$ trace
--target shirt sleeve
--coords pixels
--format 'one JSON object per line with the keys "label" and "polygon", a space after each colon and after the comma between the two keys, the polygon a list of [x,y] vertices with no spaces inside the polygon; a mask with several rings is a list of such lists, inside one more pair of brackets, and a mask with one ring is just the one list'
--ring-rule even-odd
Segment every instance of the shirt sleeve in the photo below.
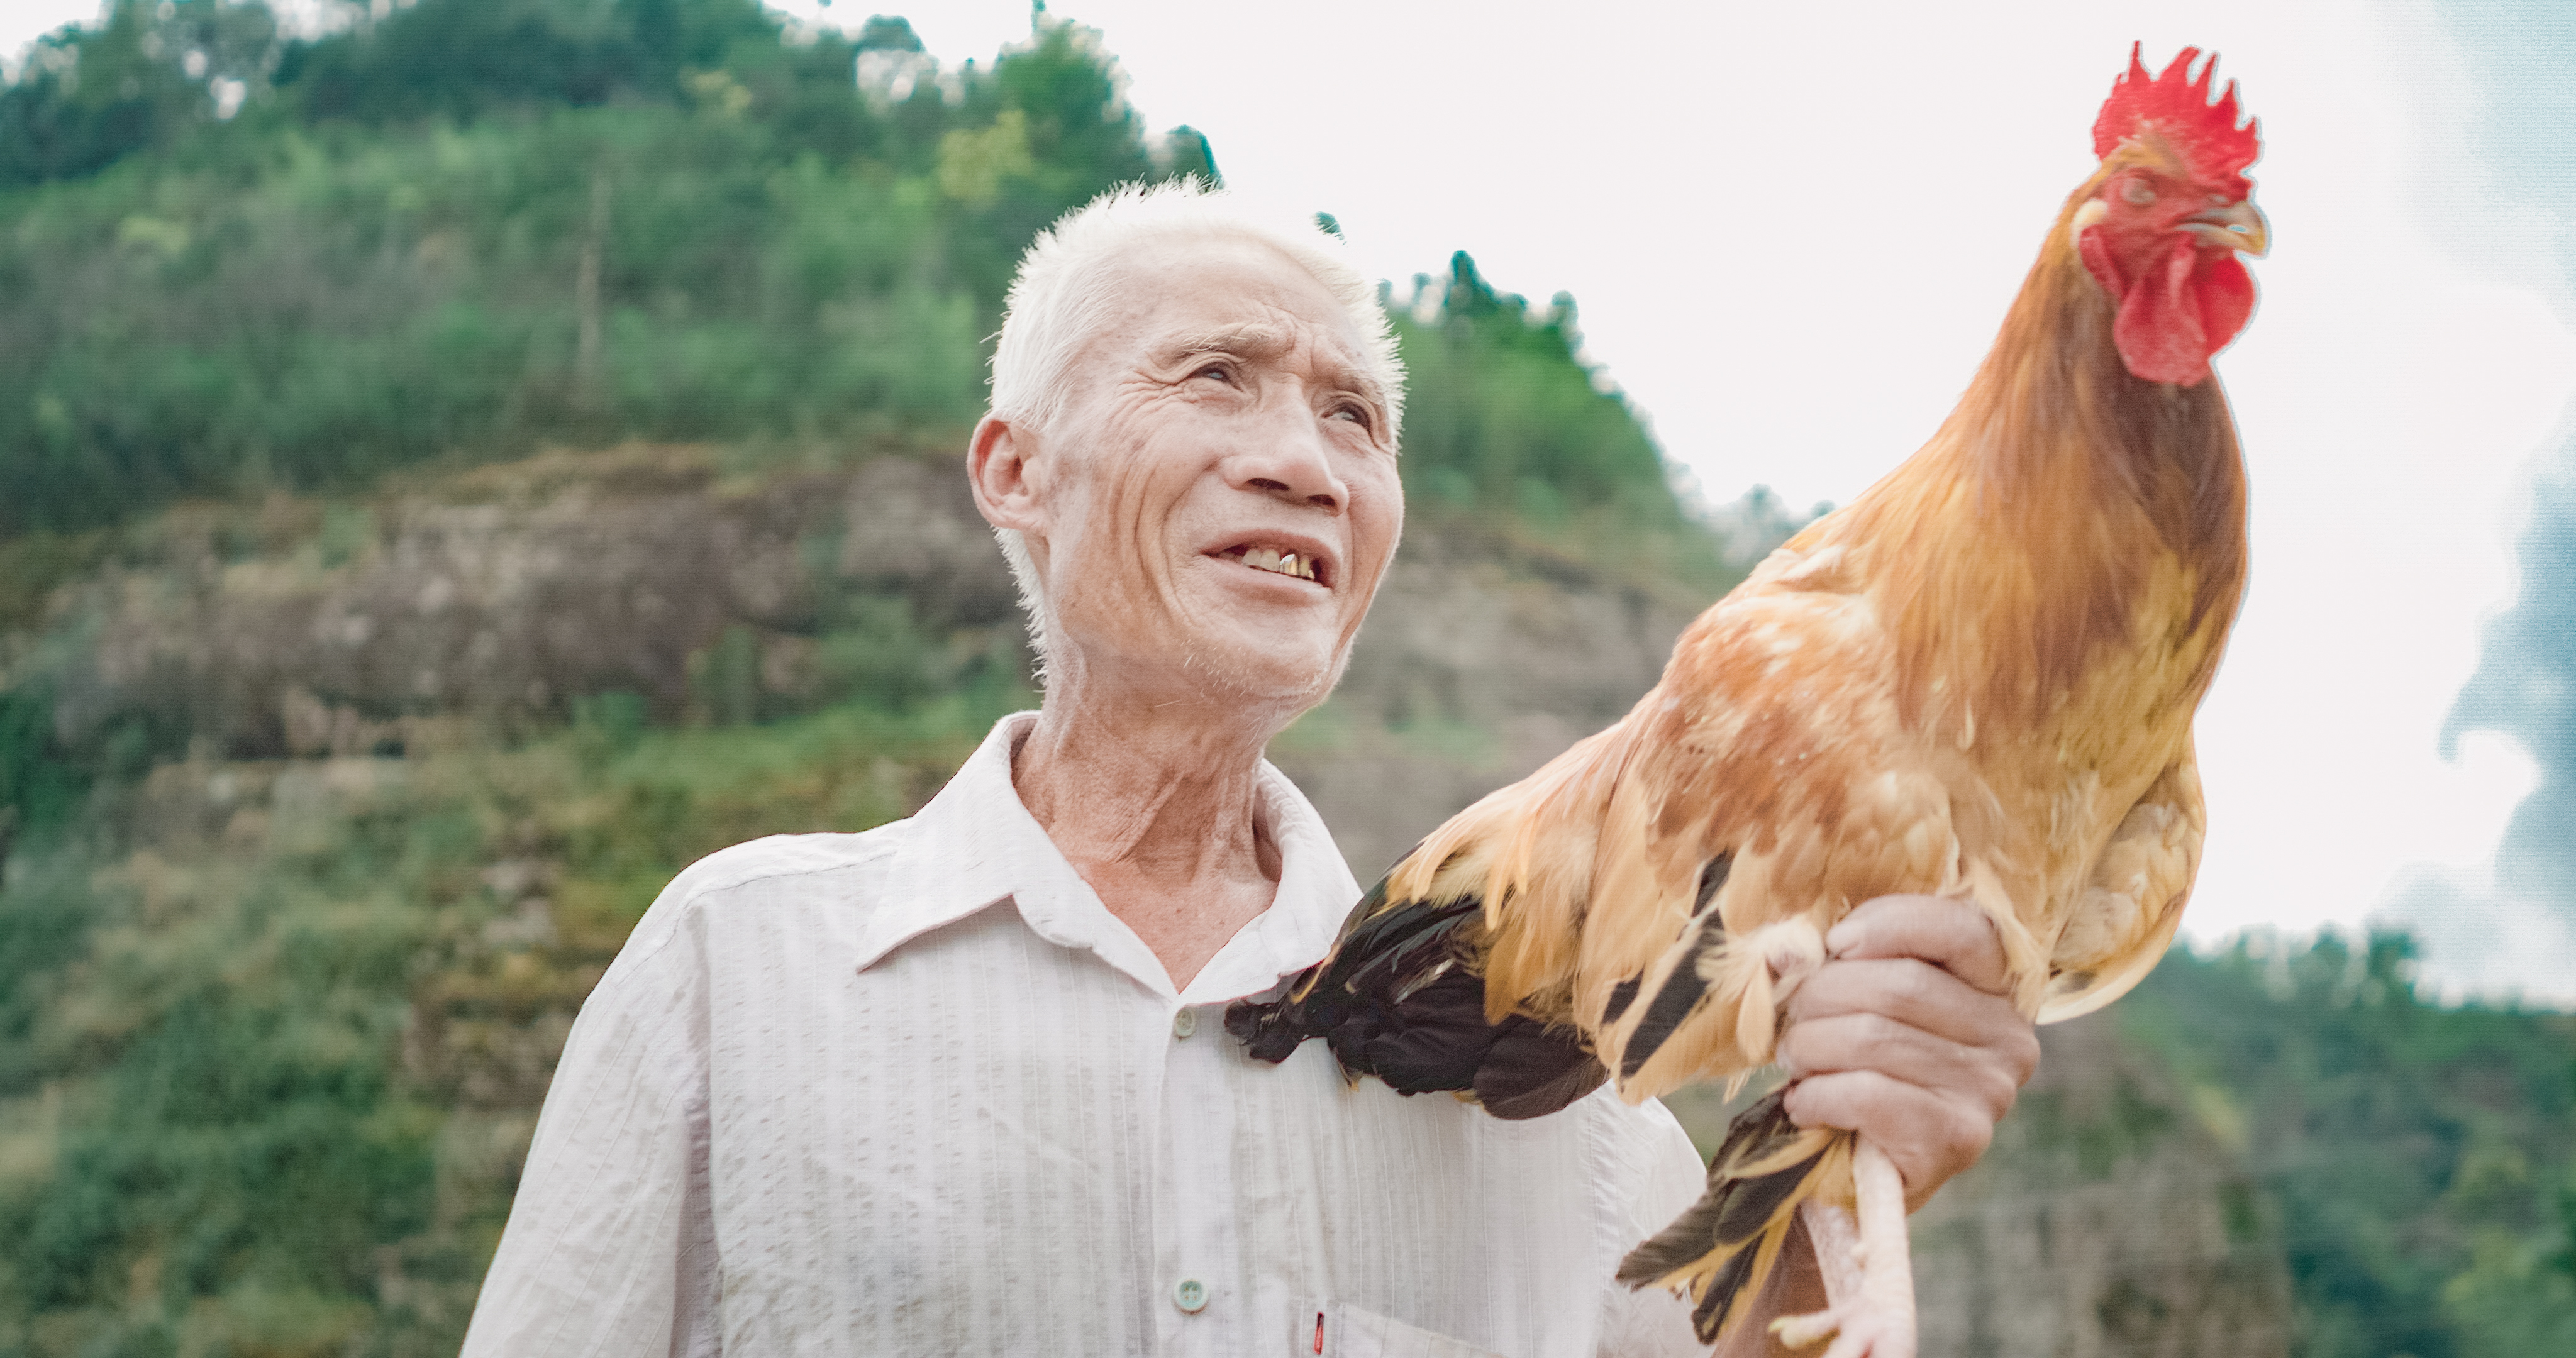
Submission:
{"label": "shirt sleeve", "polygon": [[[1603,1189],[1615,1195],[1605,1206],[1613,1237],[1612,1270],[1629,1249],[1661,1230],[1697,1201],[1705,1185],[1705,1168],[1684,1130],[1660,1102],[1649,1101],[1639,1109],[1620,1108],[1622,1153],[1609,1158],[1625,1172],[1608,1175]],[[1601,1358],[1707,1358],[1709,1347],[1695,1338],[1686,1301],[1663,1289],[1633,1290],[1607,1278],[1597,1350]]]}
{"label": "shirt sleeve", "polygon": [[[687,909],[667,892],[582,1007],[544,1102],[521,1182],[463,1345],[462,1358],[552,1358],[556,1355],[714,1355],[720,1351],[715,1303],[717,1263],[710,1206],[705,973]],[[650,928],[666,904],[678,918],[658,931]]]}

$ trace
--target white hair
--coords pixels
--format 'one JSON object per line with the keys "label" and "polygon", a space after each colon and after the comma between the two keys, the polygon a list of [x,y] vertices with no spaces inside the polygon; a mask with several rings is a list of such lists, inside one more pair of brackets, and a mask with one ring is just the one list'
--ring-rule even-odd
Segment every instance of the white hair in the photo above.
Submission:
{"label": "white hair", "polygon": [[[1404,377],[1396,339],[1376,288],[1347,259],[1343,241],[1312,219],[1258,210],[1226,191],[1190,177],[1173,183],[1120,185],[1065,216],[1035,239],[1023,257],[1011,287],[992,365],[990,413],[1042,433],[1069,401],[1081,348],[1116,302],[1121,278],[1110,266],[1146,249],[1208,239],[1243,239],[1269,246],[1307,271],[1340,304],[1361,341],[1363,366],[1384,394],[1390,444],[1400,436]],[[995,529],[1017,583],[1041,667],[1051,644],[1044,586],[1020,532]]]}

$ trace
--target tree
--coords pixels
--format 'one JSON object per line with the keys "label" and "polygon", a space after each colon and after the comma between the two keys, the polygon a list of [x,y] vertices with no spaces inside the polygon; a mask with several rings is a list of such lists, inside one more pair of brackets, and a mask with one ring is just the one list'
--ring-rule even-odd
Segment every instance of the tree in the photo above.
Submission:
{"label": "tree", "polygon": [[276,23],[262,0],[116,0],[101,27],[67,26],[43,38],[30,51],[19,78],[0,92],[0,188],[86,175],[140,149],[171,145],[188,132],[231,111],[265,76],[275,54]]}
{"label": "tree", "polygon": [[439,116],[462,122],[503,109],[596,105],[616,101],[680,102],[687,72],[719,69],[736,43],[777,46],[781,23],[755,0],[422,0],[314,42],[289,44],[280,63],[276,83],[293,91],[309,117],[383,123]]}

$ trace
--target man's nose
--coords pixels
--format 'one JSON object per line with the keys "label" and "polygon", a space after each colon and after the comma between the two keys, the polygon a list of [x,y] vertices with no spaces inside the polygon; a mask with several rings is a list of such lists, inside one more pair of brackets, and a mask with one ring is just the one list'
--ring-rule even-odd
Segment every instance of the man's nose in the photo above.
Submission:
{"label": "man's nose", "polygon": [[1227,476],[1237,487],[1264,492],[1339,514],[1349,502],[1347,487],[1334,471],[1320,417],[1300,402],[1282,409],[1257,422],[1257,428],[1248,430],[1244,446],[1229,461]]}

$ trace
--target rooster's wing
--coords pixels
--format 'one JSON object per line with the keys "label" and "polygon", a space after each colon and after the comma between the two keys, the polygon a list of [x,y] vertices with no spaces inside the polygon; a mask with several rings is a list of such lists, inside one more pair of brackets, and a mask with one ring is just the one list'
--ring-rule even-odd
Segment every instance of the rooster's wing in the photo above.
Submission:
{"label": "rooster's wing", "polygon": [[2049,982],[2037,1020],[2046,1023],[2076,1017],[2106,1006],[2127,992],[2154,967],[2172,943],[2191,891],[2207,823],[2195,756],[2187,745],[2183,756],[2165,770],[2131,808],[2092,867],[2086,889],[2072,909],[2051,953]]}

